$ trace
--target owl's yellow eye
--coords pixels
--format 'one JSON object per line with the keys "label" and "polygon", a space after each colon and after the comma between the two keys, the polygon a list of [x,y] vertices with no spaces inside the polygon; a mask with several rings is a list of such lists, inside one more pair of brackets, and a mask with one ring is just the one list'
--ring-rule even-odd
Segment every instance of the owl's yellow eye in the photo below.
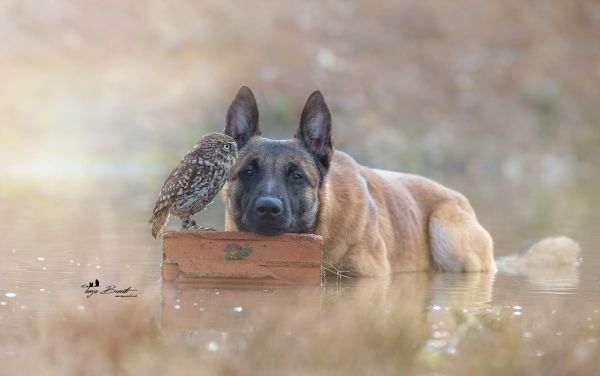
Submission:
{"label": "owl's yellow eye", "polygon": [[226,149],[226,151],[230,150],[230,146],[231,148],[230,144],[224,144],[223,147],[225,151]]}

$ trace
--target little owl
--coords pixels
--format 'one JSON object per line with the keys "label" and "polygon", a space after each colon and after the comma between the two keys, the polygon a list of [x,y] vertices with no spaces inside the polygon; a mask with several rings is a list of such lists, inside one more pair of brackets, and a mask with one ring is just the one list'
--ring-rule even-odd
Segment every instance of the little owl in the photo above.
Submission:
{"label": "little owl", "polygon": [[201,210],[213,200],[226,181],[228,172],[236,160],[237,154],[237,147],[233,137],[220,133],[211,133],[201,138],[185,156],[179,164],[170,174],[164,183],[149,222],[152,226],[152,234],[155,238],[162,230],[166,224],[170,213],[182,219],[182,229],[197,228],[196,222],[191,217]]}

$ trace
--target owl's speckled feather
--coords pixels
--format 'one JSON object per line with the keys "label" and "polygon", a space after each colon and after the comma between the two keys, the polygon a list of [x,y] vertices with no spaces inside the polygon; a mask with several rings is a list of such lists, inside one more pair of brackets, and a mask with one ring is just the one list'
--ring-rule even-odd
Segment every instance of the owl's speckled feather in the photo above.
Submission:
{"label": "owl's speckled feather", "polygon": [[152,226],[152,234],[155,238],[164,227],[170,213],[182,219],[184,229],[196,224],[189,218],[200,211],[213,200],[225,183],[227,175],[237,156],[237,147],[233,137],[220,133],[210,133],[199,140],[167,178],[162,188],[154,208],[150,222]]}

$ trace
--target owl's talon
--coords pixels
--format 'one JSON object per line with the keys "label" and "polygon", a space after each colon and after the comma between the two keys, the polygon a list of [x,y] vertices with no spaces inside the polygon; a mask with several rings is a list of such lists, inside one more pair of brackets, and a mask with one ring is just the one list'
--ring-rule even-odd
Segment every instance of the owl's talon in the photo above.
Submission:
{"label": "owl's talon", "polygon": [[209,227],[197,226],[198,228],[198,230],[203,231],[212,231],[216,232],[217,230],[213,228]]}
{"label": "owl's talon", "polygon": [[182,221],[182,230],[187,230],[208,231],[216,231],[218,230],[208,227],[204,227],[197,224],[195,220],[191,219],[187,219]]}
{"label": "owl's talon", "polygon": [[198,225],[194,225],[193,228],[194,230],[201,231],[218,231],[215,229],[210,227],[206,227]]}
{"label": "owl's talon", "polygon": [[192,220],[187,219],[182,221],[182,230],[185,230],[194,229],[196,225],[194,221]]}

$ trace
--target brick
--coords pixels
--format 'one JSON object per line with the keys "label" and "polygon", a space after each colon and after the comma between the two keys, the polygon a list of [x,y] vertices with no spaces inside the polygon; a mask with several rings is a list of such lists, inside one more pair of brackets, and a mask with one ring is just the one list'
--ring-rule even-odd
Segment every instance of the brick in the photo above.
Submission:
{"label": "brick", "polygon": [[163,254],[162,279],[168,282],[219,285],[292,285],[319,284],[321,279],[321,258],[322,240],[320,236],[308,234],[284,234],[272,237],[267,237],[245,232],[166,231],[163,236]]}

